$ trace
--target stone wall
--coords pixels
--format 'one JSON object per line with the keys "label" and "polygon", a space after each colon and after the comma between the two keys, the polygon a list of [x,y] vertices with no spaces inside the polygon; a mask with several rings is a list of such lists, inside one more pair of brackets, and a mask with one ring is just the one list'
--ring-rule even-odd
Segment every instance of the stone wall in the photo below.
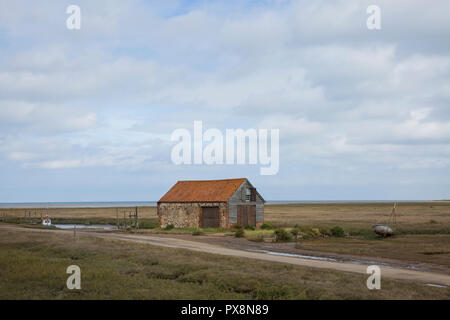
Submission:
{"label": "stone wall", "polygon": [[158,203],[158,215],[160,227],[165,227],[170,224],[177,228],[197,228],[201,227],[201,207],[219,207],[219,227],[226,228],[228,227],[228,216],[227,203]]}

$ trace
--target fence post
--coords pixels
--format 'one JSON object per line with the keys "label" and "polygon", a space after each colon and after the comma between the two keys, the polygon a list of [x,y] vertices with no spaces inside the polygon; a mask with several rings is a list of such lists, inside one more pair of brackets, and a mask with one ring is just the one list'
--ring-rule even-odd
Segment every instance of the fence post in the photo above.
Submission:
{"label": "fence post", "polygon": [[138,208],[136,205],[135,212],[135,228],[138,229],[139,229],[138,213]]}

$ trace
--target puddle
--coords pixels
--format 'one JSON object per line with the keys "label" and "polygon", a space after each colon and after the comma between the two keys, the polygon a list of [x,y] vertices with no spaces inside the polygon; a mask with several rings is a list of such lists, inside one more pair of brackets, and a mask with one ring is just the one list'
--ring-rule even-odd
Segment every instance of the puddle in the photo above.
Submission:
{"label": "puddle", "polygon": [[117,229],[117,226],[111,225],[93,225],[73,224],[52,224],[52,226],[54,226],[59,229],[74,229],[76,226],[76,229],[104,229],[106,230]]}
{"label": "puddle", "polygon": [[422,266],[410,265],[409,264],[399,265],[396,266],[388,263],[379,261],[361,260],[350,258],[337,259],[328,257],[308,255],[298,254],[293,254],[281,252],[277,252],[266,250],[247,249],[247,251],[258,252],[273,255],[292,257],[324,261],[343,262],[355,264],[368,265],[376,265],[385,267],[390,268],[403,268],[422,271],[426,271],[430,269]]}
{"label": "puddle", "polygon": [[425,284],[428,286],[442,288],[448,288],[448,287],[444,285],[441,285],[430,283]]}
{"label": "puddle", "polygon": [[336,259],[324,257],[313,256],[309,255],[293,254],[279,252],[275,252],[266,250],[257,250],[249,249],[248,251],[265,253],[268,254],[272,255],[285,256],[292,257],[309,259],[313,260],[330,261],[337,261]]}

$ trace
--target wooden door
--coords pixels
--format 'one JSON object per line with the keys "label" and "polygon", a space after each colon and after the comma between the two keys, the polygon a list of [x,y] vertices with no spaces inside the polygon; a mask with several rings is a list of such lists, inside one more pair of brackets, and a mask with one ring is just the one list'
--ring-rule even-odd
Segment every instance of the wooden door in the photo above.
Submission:
{"label": "wooden door", "polygon": [[247,218],[247,213],[246,206],[244,205],[238,205],[237,208],[237,224],[241,226],[246,226],[247,224],[248,219]]}
{"label": "wooden door", "polygon": [[248,205],[247,208],[247,213],[248,225],[256,227],[256,206],[254,205]]}
{"label": "wooden door", "polygon": [[218,228],[219,226],[219,208],[217,207],[202,207],[202,228]]}
{"label": "wooden door", "polygon": [[237,224],[242,226],[244,227],[248,225],[252,226],[256,226],[256,206],[254,205],[238,205],[237,208]]}

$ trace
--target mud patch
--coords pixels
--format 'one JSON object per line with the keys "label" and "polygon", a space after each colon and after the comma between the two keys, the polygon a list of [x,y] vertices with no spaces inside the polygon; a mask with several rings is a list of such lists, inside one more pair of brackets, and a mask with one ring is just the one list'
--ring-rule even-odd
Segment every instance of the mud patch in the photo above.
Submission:
{"label": "mud patch", "polygon": [[421,252],[421,254],[428,255],[436,255],[445,254],[449,254],[450,252],[440,251],[424,251],[426,252]]}

